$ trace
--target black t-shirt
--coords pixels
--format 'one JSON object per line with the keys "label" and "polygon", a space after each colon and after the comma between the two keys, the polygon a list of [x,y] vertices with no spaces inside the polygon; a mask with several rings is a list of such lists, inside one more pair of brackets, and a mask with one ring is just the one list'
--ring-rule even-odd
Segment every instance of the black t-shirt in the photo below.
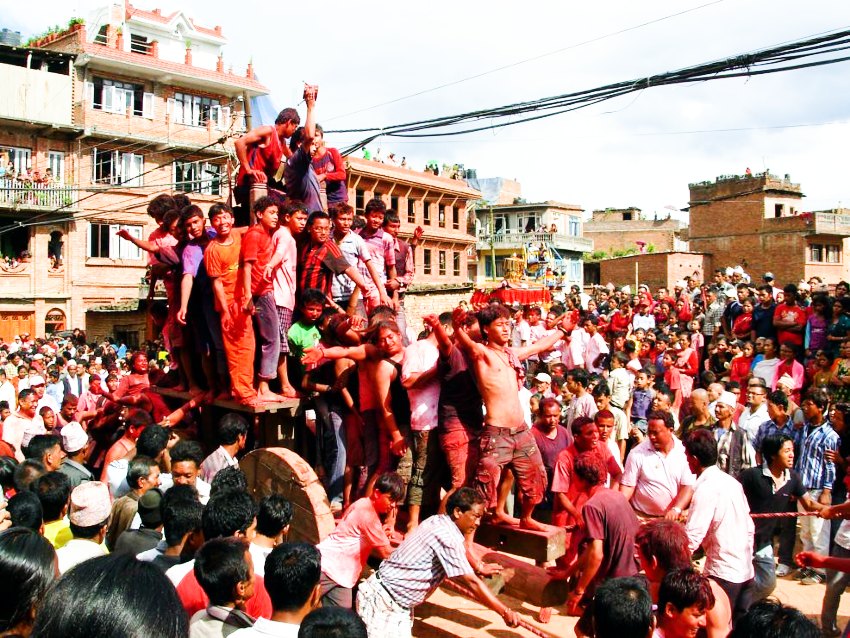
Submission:
{"label": "black t-shirt", "polygon": [[773,319],[776,308],[776,304],[771,304],[770,308],[764,308],[761,304],[757,304],[754,309],[752,327],[756,334],[756,337],[767,337],[776,338],[776,330],[773,325]]}
{"label": "black t-shirt", "polygon": [[[773,478],[764,474],[764,466],[759,466],[742,471],[738,478],[742,485],[752,513],[771,513],[790,512],[796,510],[796,500],[806,494],[806,490],[801,481],[800,477],[795,471],[791,470],[789,479],[779,490],[774,493]],[[759,550],[771,543],[771,538],[777,525],[782,519],[769,519],[755,519],[755,550]]]}

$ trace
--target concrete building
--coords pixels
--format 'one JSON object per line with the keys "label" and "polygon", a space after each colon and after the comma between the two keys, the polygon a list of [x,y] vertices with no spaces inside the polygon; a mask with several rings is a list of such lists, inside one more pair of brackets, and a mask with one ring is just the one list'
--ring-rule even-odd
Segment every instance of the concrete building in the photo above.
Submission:
{"label": "concrete building", "polygon": [[590,252],[594,249],[593,241],[583,236],[582,210],[578,205],[548,201],[539,203],[520,203],[479,207],[476,211],[477,247],[479,256],[476,281],[482,283],[487,280],[500,279],[505,275],[504,263],[506,258],[523,256],[538,250],[541,245],[552,250],[553,270],[564,275],[564,280],[567,285],[583,283],[583,265],[582,254]]}
{"label": "concrete building", "polygon": [[366,202],[375,197],[381,198],[388,207],[397,211],[401,222],[401,236],[409,239],[418,225],[424,229],[423,239],[414,252],[415,278],[411,291],[407,294],[405,304],[413,325],[420,326],[419,318],[425,314],[450,310],[459,300],[470,298],[476,263],[476,239],[474,235],[474,224],[470,224],[467,211],[468,202],[479,200],[482,194],[462,181],[385,163],[353,157],[347,157],[349,203],[359,212],[363,212]]}
{"label": "concrete building", "polygon": [[779,284],[804,280],[816,275],[833,284],[850,276],[846,255],[850,233],[850,211],[843,209],[809,212],[803,212],[803,195],[800,185],[793,183],[788,175],[783,178],[767,173],[755,175],[720,176],[716,180],[690,184],[690,219],[689,238],[691,251],[710,255],[712,269],[741,264],[757,282],[765,271],[773,271]]}
{"label": "concrete building", "polygon": [[658,252],[687,250],[687,224],[671,217],[669,213],[660,219],[657,214],[650,218],[642,213],[641,209],[633,207],[622,209],[611,208],[593,211],[591,219],[584,223],[584,236],[593,240],[595,254],[604,252],[611,256],[616,252],[630,249],[637,250],[640,245],[651,247]]}
{"label": "concrete building", "polygon": [[233,138],[246,129],[244,105],[253,97],[267,93],[250,68],[240,76],[225,68],[222,50],[225,41],[220,27],[204,28],[179,11],[168,15],[118,3],[95,12],[84,24],[73,21],[65,31],[44,36],[27,49],[4,48],[0,63],[0,80],[5,89],[0,97],[0,160],[19,174],[52,171],[52,179],[34,188],[20,179],[0,181],[0,248],[4,257],[0,281],[0,336],[7,338],[20,331],[36,334],[74,327],[84,328],[93,339],[111,334],[132,345],[145,337],[146,317],[138,302],[145,297],[146,255],[115,234],[122,228],[141,238],[155,229],[144,208],[157,194],[183,191],[204,207],[225,194]]}

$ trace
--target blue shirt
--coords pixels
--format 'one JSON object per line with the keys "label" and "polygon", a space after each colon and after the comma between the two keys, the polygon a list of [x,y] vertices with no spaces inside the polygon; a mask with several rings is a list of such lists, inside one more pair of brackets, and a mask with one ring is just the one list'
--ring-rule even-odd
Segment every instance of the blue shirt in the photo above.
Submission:
{"label": "blue shirt", "polygon": [[808,490],[831,489],[835,478],[835,463],[825,460],[824,453],[827,449],[838,450],[839,446],[839,436],[832,428],[828,421],[818,427],[812,427],[807,423],[805,427],[807,434],[802,446],[800,462],[798,470],[803,484]]}
{"label": "blue shirt", "polygon": [[756,451],[761,452],[761,446],[764,439],[769,436],[786,435],[792,439],[794,448],[794,467],[796,470],[799,466],[801,457],[801,447],[806,434],[806,428],[795,428],[792,417],[789,415],[784,426],[780,427],[773,420],[769,420],[761,425],[752,443]]}
{"label": "blue shirt", "polygon": [[310,213],[323,210],[320,194],[320,188],[317,177],[312,165],[312,156],[300,146],[287,161],[284,173],[286,193],[290,198],[302,202],[307,212]]}

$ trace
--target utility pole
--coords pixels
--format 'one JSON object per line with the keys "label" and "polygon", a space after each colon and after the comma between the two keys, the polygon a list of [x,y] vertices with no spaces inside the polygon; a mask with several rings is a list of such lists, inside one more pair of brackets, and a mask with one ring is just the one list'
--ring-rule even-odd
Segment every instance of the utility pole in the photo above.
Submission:
{"label": "utility pole", "polygon": [[490,245],[491,255],[490,255],[493,280],[497,281],[498,279],[496,271],[496,264],[495,249],[494,245],[495,241],[495,218],[492,206],[489,208],[490,224]]}

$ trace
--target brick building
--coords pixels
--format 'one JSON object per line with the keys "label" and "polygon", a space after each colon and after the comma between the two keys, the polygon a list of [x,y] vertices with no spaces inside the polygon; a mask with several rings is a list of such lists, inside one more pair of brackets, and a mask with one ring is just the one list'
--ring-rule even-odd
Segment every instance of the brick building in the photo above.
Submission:
{"label": "brick building", "polygon": [[818,275],[831,284],[850,278],[850,267],[845,256],[850,235],[850,211],[844,209],[810,212],[802,212],[803,193],[799,184],[792,183],[788,174],[783,178],[767,173],[756,175],[722,176],[713,181],[690,184],[690,219],[689,238],[691,251],[709,254],[712,269],[741,264],[757,282],[765,271],[772,271],[780,284],[796,282]]}
{"label": "brick building", "polygon": [[610,255],[617,251],[636,249],[640,242],[645,246],[651,246],[658,252],[687,250],[687,223],[674,219],[668,214],[661,219],[656,215],[651,219],[644,215],[640,208],[630,207],[623,209],[615,209],[611,208],[593,211],[591,219],[584,223],[584,235],[593,241],[595,253],[605,252]]}
{"label": "brick building", "polygon": [[631,255],[615,258],[604,259],[597,263],[599,270],[599,280],[595,282],[604,285],[610,282],[619,287],[629,285],[636,291],[636,282],[647,284],[653,290],[659,287],[665,287],[672,290],[673,283],[688,276],[695,276],[701,281],[705,281],[705,273],[709,272],[710,260],[708,255],[698,253],[680,252],[656,252]]}
{"label": "brick building", "polygon": [[145,295],[146,256],[115,233],[123,227],[137,237],[147,236],[155,227],[144,211],[149,200],[162,192],[183,191],[204,207],[226,193],[232,139],[246,129],[245,105],[251,98],[267,92],[250,69],[240,76],[225,68],[221,50],[226,41],[220,27],[204,28],[179,11],[164,16],[159,10],[145,11],[118,3],[95,12],[85,24],[71,24],[67,30],[40,38],[29,49],[5,48],[0,59],[0,76],[5,90],[0,99],[0,159],[19,173],[51,170],[54,179],[31,194],[20,180],[0,180],[0,249],[8,259],[0,268],[0,336],[7,338],[20,331],[36,334],[74,327],[85,328],[93,339],[112,334],[132,344],[144,337],[146,318],[138,303]]}

